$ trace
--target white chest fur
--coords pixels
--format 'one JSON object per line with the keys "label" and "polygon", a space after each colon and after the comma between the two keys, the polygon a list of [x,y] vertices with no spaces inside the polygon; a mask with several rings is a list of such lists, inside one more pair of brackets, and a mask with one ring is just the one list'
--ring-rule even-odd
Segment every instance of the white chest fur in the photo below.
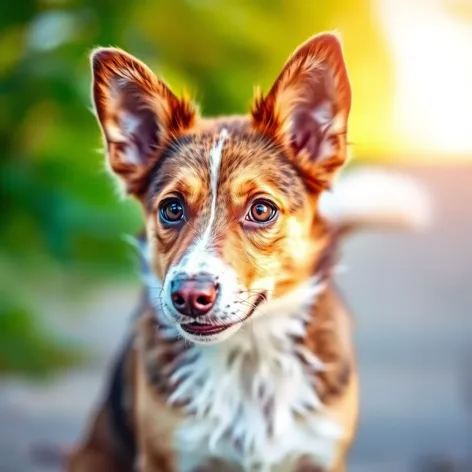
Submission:
{"label": "white chest fur", "polygon": [[283,462],[306,454],[312,456],[320,466],[329,468],[334,459],[337,445],[342,436],[341,428],[325,413],[314,386],[314,373],[323,368],[322,363],[307,350],[293,341],[293,337],[304,333],[304,314],[298,302],[296,312],[275,307],[278,313],[263,313],[230,339],[220,344],[208,346],[193,345],[186,354],[191,360],[174,373],[172,381],[180,381],[179,386],[170,397],[169,402],[188,401],[188,411],[192,416],[185,420],[177,431],[174,440],[181,459],[180,471],[188,472],[206,457],[215,456],[237,463],[246,471],[270,471]]}

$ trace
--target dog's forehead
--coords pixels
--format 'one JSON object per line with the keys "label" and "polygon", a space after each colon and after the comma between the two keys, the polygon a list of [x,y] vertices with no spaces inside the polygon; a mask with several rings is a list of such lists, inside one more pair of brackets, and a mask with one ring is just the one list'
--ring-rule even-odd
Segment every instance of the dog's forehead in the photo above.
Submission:
{"label": "dog's forehead", "polygon": [[[211,176],[211,167],[218,161],[219,170],[224,173],[233,172],[244,167],[251,167],[256,163],[258,157],[265,157],[265,163],[269,164],[272,158],[276,158],[276,153],[272,152],[273,145],[264,137],[248,131],[221,127],[210,130],[178,136],[170,143],[160,156],[150,174],[150,180],[155,186],[154,190],[158,190],[158,186],[173,177],[189,174],[207,181]],[[258,164],[262,164],[259,159]]]}
{"label": "dog's forehead", "polygon": [[179,165],[183,169],[187,168],[204,173],[211,177],[211,171],[217,167],[219,174],[225,174],[253,167],[269,166],[272,162],[280,160],[279,153],[275,151],[273,143],[265,137],[253,132],[222,127],[212,131],[186,135],[177,140],[172,146],[173,156],[169,161]]}
{"label": "dog's forehead", "polygon": [[149,201],[154,203],[159,194],[170,192],[179,192],[197,200],[202,204],[217,190],[217,194],[241,194],[249,191],[249,187],[253,188],[262,184],[286,195],[293,205],[299,206],[303,198],[303,184],[297,172],[284,152],[272,139],[257,132],[243,122],[221,121],[215,125],[204,128],[197,132],[189,133],[176,137],[160,157],[150,175],[148,191]]}

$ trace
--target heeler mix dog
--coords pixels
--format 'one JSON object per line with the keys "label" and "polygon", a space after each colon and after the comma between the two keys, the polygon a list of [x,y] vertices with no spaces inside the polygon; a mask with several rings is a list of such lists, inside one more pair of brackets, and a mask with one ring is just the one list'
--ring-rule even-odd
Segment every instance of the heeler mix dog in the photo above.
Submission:
{"label": "heeler mix dog", "polygon": [[121,178],[127,191],[141,202],[147,230],[142,242],[145,290],[132,332],[116,364],[106,398],[95,415],[86,438],[70,459],[69,471],[94,472],[312,471],[345,471],[346,456],[356,430],[358,391],[355,359],[351,336],[351,319],[332,281],[339,240],[350,230],[369,225],[401,224],[413,226],[423,215],[421,194],[403,178],[361,171],[332,186],[335,175],[346,161],[348,117],[351,105],[351,90],[339,38],[334,34],[321,34],[305,42],[290,58],[267,95],[258,94],[248,115],[203,119],[189,101],[178,97],[140,61],[120,50],[109,48],[95,50],[92,55],[94,101],[112,172]]}

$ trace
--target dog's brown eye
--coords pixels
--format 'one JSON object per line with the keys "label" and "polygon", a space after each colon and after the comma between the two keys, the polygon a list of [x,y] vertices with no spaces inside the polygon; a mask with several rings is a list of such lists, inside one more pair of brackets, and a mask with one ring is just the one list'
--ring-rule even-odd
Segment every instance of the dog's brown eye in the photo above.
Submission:
{"label": "dog's brown eye", "polygon": [[184,210],[182,205],[180,201],[176,198],[172,198],[164,201],[160,207],[160,217],[163,222],[168,223],[176,223],[183,219],[184,214]]}
{"label": "dog's brown eye", "polygon": [[276,216],[277,212],[275,205],[265,200],[256,200],[252,205],[250,209],[246,218],[248,220],[257,223],[266,223],[272,220]]}

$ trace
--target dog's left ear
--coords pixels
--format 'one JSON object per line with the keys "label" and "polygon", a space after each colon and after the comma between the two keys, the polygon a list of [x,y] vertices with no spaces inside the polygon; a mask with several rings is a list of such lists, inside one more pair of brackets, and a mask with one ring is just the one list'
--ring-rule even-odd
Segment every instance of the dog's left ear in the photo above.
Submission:
{"label": "dog's left ear", "polygon": [[334,174],[346,160],[346,137],[348,117],[351,105],[351,90],[340,41],[335,34],[323,33],[312,38],[298,48],[288,61],[266,97],[257,96],[252,112],[253,124],[263,133],[272,136],[286,148],[297,166],[307,178],[308,183],[317,189],[329,187]]}

